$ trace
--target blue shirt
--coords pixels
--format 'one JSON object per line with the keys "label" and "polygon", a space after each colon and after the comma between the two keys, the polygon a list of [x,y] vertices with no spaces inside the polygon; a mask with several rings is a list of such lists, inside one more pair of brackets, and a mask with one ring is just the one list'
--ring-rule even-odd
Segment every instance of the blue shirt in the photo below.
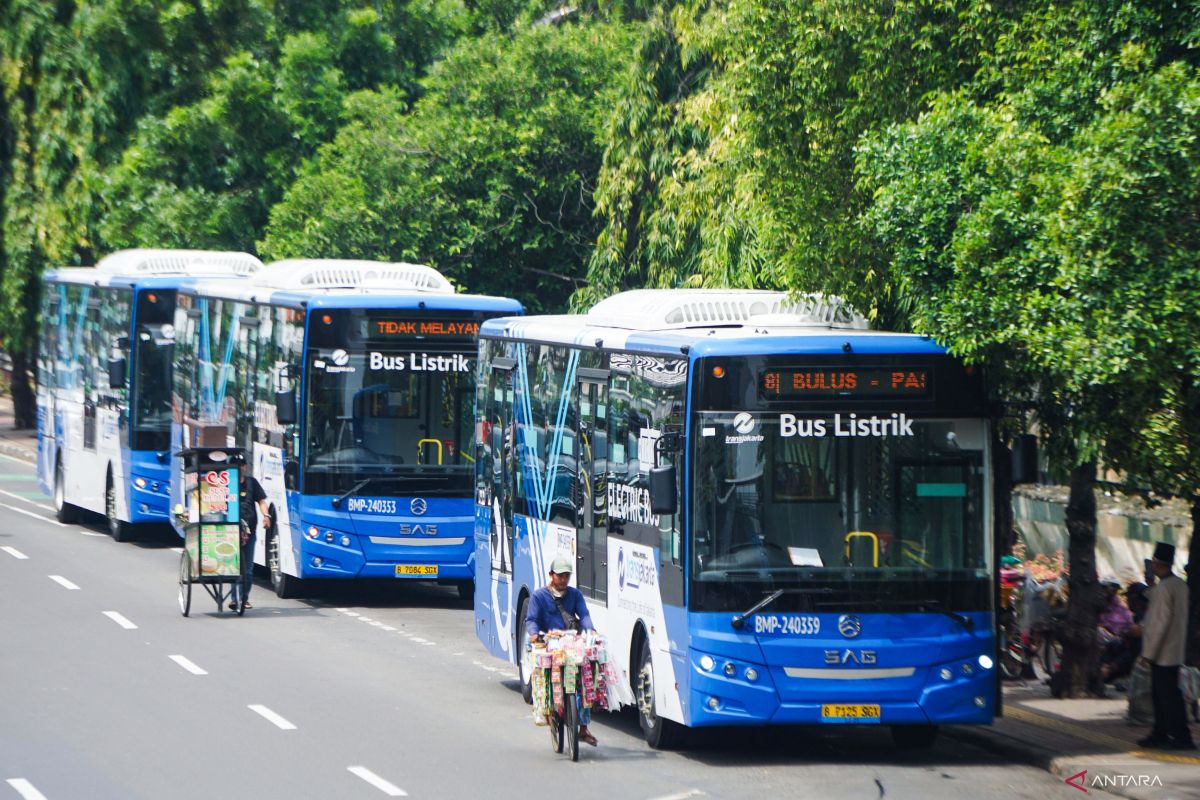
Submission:
{"label": "blue shirt", "polygon": [[[551,630],[566,630],[568,627],[557,607],[555,600],[548,587],[542,587],[534,592],[530,599],[526,620],[526,629],[531,636]],[[578,618],[583,629],[595,630],[583,595],[577,588],[568,586],[560,601],[568,613]]]}

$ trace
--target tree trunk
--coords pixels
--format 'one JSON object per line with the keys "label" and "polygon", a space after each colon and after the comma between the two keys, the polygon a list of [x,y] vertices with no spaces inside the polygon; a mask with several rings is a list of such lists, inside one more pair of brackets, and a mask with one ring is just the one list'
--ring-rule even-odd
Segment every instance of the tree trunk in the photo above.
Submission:
{"label": "tree trunk", "polygon": [[1189,637],[1185,657],[1188,664],[1200,666],[1200,539],[1196,536],[1200,528],[1200,496],[1193,495],[1191,505],[1192,533],[1189,545],[1189,556],[1187,561],[1189,597]]}
{"label": "tree trunk", "polygon": [[1103,607],[1104,597],[1098,584],[1095,559],[1096,539],[1096,502],[1094,492],[1096,464],[1091,461],[1073,468],[1070,478],[1070,492],[1066,512],[1066,525],[1069,537],[1068,559],[1069,573],[1068,613],[1063,631],[1063,657],[1062,674],[1052,686],[1057,696],[1078,697],[1104,692],[1099,676],[1098,616]]}
{"label": "tree trunk", "polygon": [[27,352],[11,352],[13,367],[12,372],[11,389],[14,411],[14,429],[31,429],[36,427],[37,414],[36,401],[36,394],[33,388],[34,381],[30,369],[32,360]]}

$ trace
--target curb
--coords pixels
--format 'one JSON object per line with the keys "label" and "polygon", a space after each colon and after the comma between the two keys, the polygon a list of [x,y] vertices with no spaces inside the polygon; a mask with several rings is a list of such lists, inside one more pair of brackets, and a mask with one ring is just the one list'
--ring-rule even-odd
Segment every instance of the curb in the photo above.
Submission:
{"label": "curb", "polygon": [[0,440],[0,453],[31,464],[36,464],[36,452],[22,446],[13,444]]}

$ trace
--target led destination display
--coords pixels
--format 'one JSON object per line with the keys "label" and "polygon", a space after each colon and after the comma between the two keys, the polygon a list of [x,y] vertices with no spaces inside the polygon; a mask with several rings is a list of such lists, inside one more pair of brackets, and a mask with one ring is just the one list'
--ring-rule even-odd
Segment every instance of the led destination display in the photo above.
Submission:
{"label": "led destination display", "polygon": [[926,369],[897,367],[893,368],[816,368],[798,367],[764,370],[759,375],[759,395],[766,399],[789,398],[870,397],[892,397],[917,398],[929,396],[932,374]]}
{"label": "led destination display", "polygon": [[469,319],[455,320],[439,319],[372,318],[362,321],[362,338],[374,341],[393,341],[425,339],[448,340],[465,340],[474,338],[478,334],[479,321]]}

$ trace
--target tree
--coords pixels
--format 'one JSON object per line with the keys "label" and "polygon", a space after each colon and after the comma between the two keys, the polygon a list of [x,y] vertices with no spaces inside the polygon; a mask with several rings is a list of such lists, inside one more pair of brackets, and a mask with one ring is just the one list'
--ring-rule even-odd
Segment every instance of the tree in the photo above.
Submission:
{"label": "tree", "polygon": [[347,100],[338,137],[322,149],[274,210],[260,249],[268,259],[312,255],[414,260],[432,264],[472,291],[519,296],[530,311],[561,310],[570,292],[583,281],[584,266],[596,234],[592,196],[601,156],[600,131],[613,102],[613,78],[632,39],[629,25],[588,20],[556,26],[535,26],[515,31],[510,38],[466,39],[433,68],[423,85],[424,94],[408,114],[402,96],[390,91],[358,93]]}

